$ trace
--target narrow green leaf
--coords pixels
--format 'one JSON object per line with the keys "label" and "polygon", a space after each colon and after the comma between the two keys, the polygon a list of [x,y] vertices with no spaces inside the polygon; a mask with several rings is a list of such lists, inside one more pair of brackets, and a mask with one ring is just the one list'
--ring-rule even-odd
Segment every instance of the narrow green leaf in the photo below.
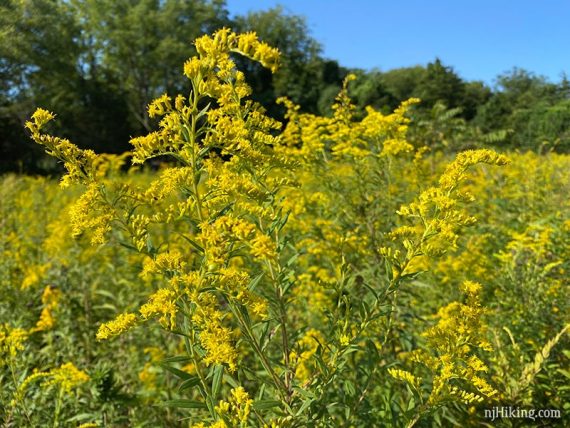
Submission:
{"label": "narrow green leaf", "polygon": [[180,236],[192,245],[200,254],[204,254],[204,250],[202,246],[201,246],[196,242],[183,234],[180,234]]}
{"label": "narrow green leaf", "polygon": [[181,392],[185,390],[190,389],[200,384],[200,378],[196,376],[186,380],[181,384],[179,388],[179,392]]}
{"label": "narrow green leaf", "polygon": [[134,246],[130,244],[123,242],[119,242],[120,245],[128,249],[133,251],[138,252],[138,249]]}
{"label": "narrow green leaf", "polygon": [[254,290],[261,280],[265,274],[263,272],[258,275],[252,280],[250,282],[248,286],[248,288],[250,291],[254,291]]}
{"label": "narrow green leaf", "polygon": [[214,223],[217,219],[225,214],[233,207],[234,203],[235,202],[231,202],[211,217],[209,221],[210,224]]}
{"label": "narrow green leaf", "polygon": [[[231,386],[233,388],[237,388],[240,386],[238,382],[231,376],[227,374],[224,374],[223,378],[225,382]],[[263,387],[265,385],[262,385],[262,389]]]}
{"label": "narrow green leaf", "polygon": [[181,400],[169,400],[161,403],[160,405],[166,407],[183,408],[202,409],[206,409],[207,405],[204,403],[196,401],[179,399]]}
{"label": "narrow green leaf", "polygon": [[214,367],[212,385],[212,394],[215,400],[216,399],[220,390],[222,383],[223,376],[224,370],[224,366],[222,365],[218,365]]}
{"label": "narrow green leaf", "polygon": [[212,103],[208,103],[207,105],[196,114],[196,118],[198,119],[206,114],[210,108],[211,104]]}
{"label": "narrow green leaf", "polygon": [[254,402],[253,407],[254,409],[259,410],[263,410],[271,408],[280,406],[282,402],[275,400],[261,400],[263,401],[258,401]]}
{"label": "narrow green leaf", "polygon": [[315,401],[312,398],[310,399],[305,400],[299,409],[296,414],[296,416],[298,416],[302,415],[305,410]]}
{"label": "narrow green leaf", "polygon": [[191,360],[191,358],[187,356],[174,356],[172,357],[168,357],[161,360],[160,363],[164,364],[169,363],[180,362],[184,363],[185,362],[190,362]]}
{"label": "narrow green leaf", "polygon": [[160,363],[159,365],[173,374],[181,379],[186,380],[193,378],[194,377],[190,374],[184,371],[174,367],[170,366],[169,365],[164,363]]}

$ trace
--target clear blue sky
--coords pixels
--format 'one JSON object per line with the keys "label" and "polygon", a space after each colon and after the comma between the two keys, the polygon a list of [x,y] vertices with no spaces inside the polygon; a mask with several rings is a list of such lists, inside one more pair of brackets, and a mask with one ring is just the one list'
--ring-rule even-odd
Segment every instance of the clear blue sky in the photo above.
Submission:
{"label": "clear blue sky", "polygon": [[312,36],[322,44],[325,57],[338,60],[342,66],[382,70],[427,63],[437,56],[447,65],[451,65],[462,78],[469,80],[482,80],[490,84],[497,75],[518,66],[558,82],[563,71],[570,75],[570,0],[407,0],[403,1],[369,0],[281,0],[226,0],[231,16],[257,10],[263,10],[281,4],[288,12],[305,16]]}

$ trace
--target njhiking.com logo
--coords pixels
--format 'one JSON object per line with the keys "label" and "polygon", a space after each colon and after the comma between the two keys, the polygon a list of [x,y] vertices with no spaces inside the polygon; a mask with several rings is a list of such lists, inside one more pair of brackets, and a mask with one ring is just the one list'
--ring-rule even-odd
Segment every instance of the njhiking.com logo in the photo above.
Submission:
{"label": "njhiking.com logo", "polygon": [[484,418],[489,419],[493,422],[498,419],[526,419],[534,421],[541,419],[561,419],[561,411],[557,409],[533,409],[508,406],[495,406],[484,410]]}

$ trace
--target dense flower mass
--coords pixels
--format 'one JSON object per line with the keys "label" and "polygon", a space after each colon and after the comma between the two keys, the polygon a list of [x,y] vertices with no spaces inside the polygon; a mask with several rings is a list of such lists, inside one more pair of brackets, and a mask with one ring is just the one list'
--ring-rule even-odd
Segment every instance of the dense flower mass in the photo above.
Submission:
{"label": "dense flower mass", "polygon": [[39,108],[26,125],[33,139],[67,168],[60,190],[48,179],[2,176],[0,216],[3,229],[0,253],[0,353],[0,419],[5,426],[136,426],[140,425],[210,427],[384,426],[403,427],[486,423],[482,409],[505,403],[561,409],[568,397],[563,378],[569,304],[567,271],[570,267],[570,161],[567,155],[500,153],[481,147],[466,151],[442,152],[421,143],[421,128],[415,128],[409,114],[421,100],[409,99],[392,112],[371,108],[359,110],[349,97],[355,76],[347,75],[327,117],[306,113],[286,97],[278,101],[285,112],[285,124],[273,119],[253,98],[240,55],[275,73],[280,63],[279,52],[258,39],[255,33],[237,34],[227,29],[196,39],[196,55],[183,64],[190,90],[184,95],[164,94],[148,104],[148,116],[158,121],[156,130],[131,139],[132,152],[122,155],[98,155],[43,131],[56,116]]}
{"label": "dense flower mass", "polygon": [[129,313],[125,313],[120,315],[115,319],[103,324],[99,327],[96,337],[100,340],[108,339],[112,337],[120,334],[126,331],[132,327],[136,324],[137,318],[135,314]]}

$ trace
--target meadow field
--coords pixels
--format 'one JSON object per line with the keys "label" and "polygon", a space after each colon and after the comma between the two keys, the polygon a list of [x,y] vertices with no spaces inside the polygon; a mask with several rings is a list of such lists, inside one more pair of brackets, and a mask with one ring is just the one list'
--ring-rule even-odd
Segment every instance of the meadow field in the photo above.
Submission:
{"label": "meadow field", "polygon": [[[185,95],[165,94],[147,106],[150,117],[159,119],[157,130],[131,140],[131,151],[120,155],[98,154],[50,133],[57,114],[40,108],[29,119],[26,132],[67,170],[62,178],[12,174],[0,175],[0,424],[4,427],[330,427],[567,426],[570,421],[569,319],[570,225],[570,154],[507,149],[478,140],[460,150],[433,143],[433,132],[414,125],[410,113],[421,100],[410,98],[391,112],[357,108],[349,95],[355,76],[349,73],[328,115],[304,113],[288,98],[278,100],[287,113],[282,124],[251,99],[252,90],[235,64],[237,55],[275,72],[280,54],[251,33],[236,34],[226,29],[196,39],[197,54],[183,65],[189,89]],[[518,417],[493,419],[493,409],[519,409]]]}

